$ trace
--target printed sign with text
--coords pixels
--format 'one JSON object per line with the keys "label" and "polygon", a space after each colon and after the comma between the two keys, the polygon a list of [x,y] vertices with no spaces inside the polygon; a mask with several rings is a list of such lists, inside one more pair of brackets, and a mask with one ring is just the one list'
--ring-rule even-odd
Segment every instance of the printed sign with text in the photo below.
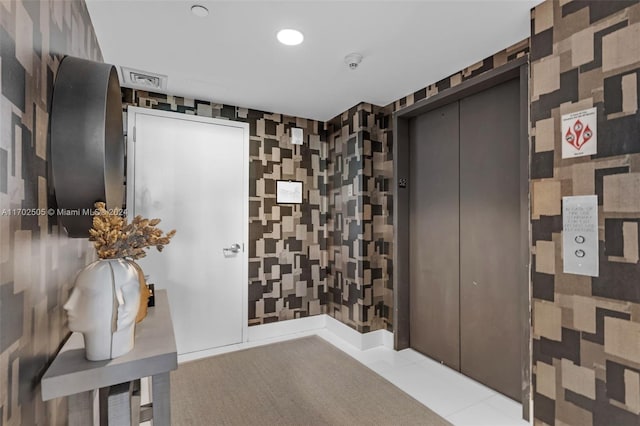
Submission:
{"label": "printed sign with text", "polygon": [[562,158],[571,158],[596,154],[597,152],[597,110],[595,107],[589,109],[564,115],[561,116],[561,122]]}
{"label": "printed sign with text", "polygon": [[595,194],[587,196],[568,196],[562,198],[563,210],[563,228],[562,232],[563,264],[563,272],[567,273],[598,277],[599,271],[598,213],[598,198]]}

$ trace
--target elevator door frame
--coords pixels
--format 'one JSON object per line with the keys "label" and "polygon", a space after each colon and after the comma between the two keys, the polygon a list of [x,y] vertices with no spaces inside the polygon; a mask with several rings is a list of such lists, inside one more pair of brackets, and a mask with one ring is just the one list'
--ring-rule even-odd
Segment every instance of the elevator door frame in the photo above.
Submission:
{"label": "elevator door frame", "polygon": [[454,87],[395,112],[393,116],[394,141],[393,150],[394,176],[394,245],[393,252],[395,266],[393,275],[394,285],[394,346],[397,351],[410,347],[410,300],[409,289],[410,285],[409,252],[410,240],[409,217],[409,146],[409,120],[420,115],[518,77],[520,82],[520,261],[521,266],[520,279],[521,284],[519,298],[521,317],[521,379],[523,383],[521,397],[524,418],[528,420],[530,415],[531,350],[530,335],[530,294],[531,288],[530,275],[529,172],[528,110],[528,56],[524,56],[495,69],[468,80]]}

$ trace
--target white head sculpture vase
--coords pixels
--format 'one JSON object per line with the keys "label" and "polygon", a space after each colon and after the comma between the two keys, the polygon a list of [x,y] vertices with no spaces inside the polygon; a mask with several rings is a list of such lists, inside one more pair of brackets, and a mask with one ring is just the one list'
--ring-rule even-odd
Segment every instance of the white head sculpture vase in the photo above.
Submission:
{"label": "white head sculpture vase", "polygon": [[140,287],[137,271],[132,264],[121,259],[98,260],[82,270],[76,279],[75,286],[68,301],[64,306],[68,316],[69,330],[83,333],[87,359],[93,361],[104,360],[118,357],[128,352],[133,348],[134,338],[135,321],[140,302]]}

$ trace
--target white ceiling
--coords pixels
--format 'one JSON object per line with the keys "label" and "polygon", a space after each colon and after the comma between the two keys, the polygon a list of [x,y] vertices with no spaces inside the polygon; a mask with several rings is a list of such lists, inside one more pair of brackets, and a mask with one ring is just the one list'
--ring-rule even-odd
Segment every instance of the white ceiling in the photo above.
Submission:
{"label": "white ceiling", "polygon": [[[529,10],[542,0],[394,1],[297,1],[127,0],[86,0],[105,62],[169,76],[166,93],[325,121],[362,101],[378,105],[385,105],[450,75],[529,36],[530,31]],[[275,34],[281,28],[295,28],[304,32],[305,42],[298,46],[284,46],[277,42]],[[349,70],[342,59],[351,52],[360,52],[364,58],[357,70]],[[200,3],[209,9],[210,15],[202,19],[191,14],[190,6]]]}

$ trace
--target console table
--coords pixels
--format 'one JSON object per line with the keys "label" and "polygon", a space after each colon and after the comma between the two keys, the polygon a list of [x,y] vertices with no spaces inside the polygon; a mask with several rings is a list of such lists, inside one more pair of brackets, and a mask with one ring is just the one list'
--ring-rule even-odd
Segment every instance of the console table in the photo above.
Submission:
{"label": "console table", "polygon": [[177,351],[166,290],[155,290],[155,306],[148,309],[147,317],[140,323],[136,325],[134,347],[132,351],[116,359],[101,361],[88,361],[85,357],[83,336],[75,331],[63,346],[42,378],[41,387],[43,401],[68,396],[69,426],[81,425],[85,426],[93,424],[93,401],[94,391],[100,389],[106,395],[111,386],[129,383],[144,377],[151,377],[152,415],[154,426],[167,426],[171,425],[170,404],[170,371],[177,369]]}

